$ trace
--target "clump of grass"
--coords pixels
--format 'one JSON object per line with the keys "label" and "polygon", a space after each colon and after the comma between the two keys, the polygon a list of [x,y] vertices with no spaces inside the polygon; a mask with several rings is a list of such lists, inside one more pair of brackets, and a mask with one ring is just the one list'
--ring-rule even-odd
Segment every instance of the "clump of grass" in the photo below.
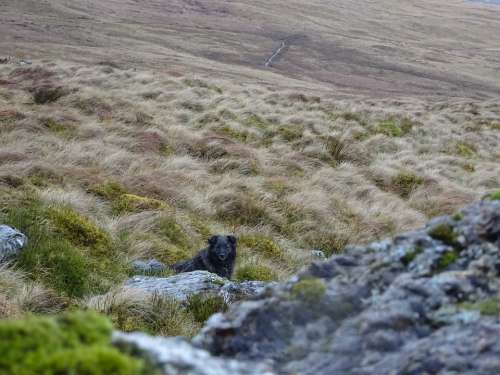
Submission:
{"label": "clump of grass", "polygon": [[455,144],[453,151],[454,154],[461,156],[465,158],[472,158],[476,156],[476,150],[474,146],[468,143],[464,142],[459,142]]}
{"label": "clump of grass", "polygon": [[204,322],[212,315],[219,312],[225,312],[228,307],[223,298],[223,297],[216,295],[210,295],[196,294],[188,297],[186,306],[188,311],[193,315],[195,320],[200,323]]}
{"label": "clump of grass", "polygon": [[364,121],[360,113],[354,112],[343,112],[338,116],[347,121],[354,121],[360,124],[364,124]]}
{"label": "clump of grass", "polygon": [[68,93],[61,87],[42,86],[36,89],[33,94],[33,99],[35,103],[40,105],[47,104],[55,102]]}
{"label": "clump of grass", "polygon": [[279,126],[277,130],[277,134],[283,139],[286,141],[291,142],[301,139],[303,135],[303,130],[301,127],[293,126]]}
{"label": "clump of grass", "polygon": [[221,220],[234,224],[243,225],[248,225],[252,226],[265,224],[270,221],[270,217],[264,205],[252,196],[250,194],[236,193],[232,193],[228,194],[222,194],[215,197],[213,201],[216,207],[216,217]]}
{"label": "clump of grass", "polygon": [[141,361],[121,353],[110,345],[112,326],[108,320],[92,312],[75,312],[53,317],[30,317],[20,320],[0,321],[0,349],[2,353],[0,360],[0,368],[3,373],[16,375],[27,374],[73,374],[106,375],[110,374],[123,375],[135,375],[146,374],[146,365]]}
{"label": "clump of grass", "polygon": [[244,235],[239,238],[238,241],[239,246],[246,247],[259,254],[265,257],[272,259],[278,260],[284,258],[285,254],[284,250],[275,242],[271,239],[261,235]]}
{"label": "clump of grass", "polygon": [[212,130],[215,130],[213,131],[219,134],[227,137],[233,140],[235,140],[244,143],[248,142],[251,138],[249,132],[245,130],[244,131],[240,131],[233,128],[229,125],[226,124],[218,126]]}
{"label": "clump of grass", "polygon": [[309,277],[301,280],[294,284],[291,289],[291,294],[293,298],[312,304],[313,303],[317,303],[324,295],[326,291],[326,287],[324,281],[320,279],[316,278]]}
{"label": "clump of grass", "polygon": [[234,278],[238,281],[273,281],[277,279],[277,276],[273,270],[269,267],[258,264],[250,263],[237,267]]}
{"label": "clump of grass", "polygon": [[408,198],[413,191],[424,183],[424,179],[421,177],[411,172],[401,172],[396,175],[392,177],[391,184],[392,189],[397,193],[403,198]]}
{"label": "clump of grass", "polygon": [[201,103],[197,103],[192,101],[184,101],[180,103],[180,107],[184,109],[188,110],[192,112],[198,112],[200,113],[204,111],[204,107]]}
{"label": "clump of grass", "polygon": [[348,238],[342,233],[340,232],[320,230],[308,232],[304,235],[302,240],[305,244],[311,248],[323,251],[327,257],[337,254],[341,253],[345,247],[348,243]]}
{"label": "clump of grass", "polygon": [[67,133],[71,132],[72,128],[67,125],[57,121],[51,118],[46,118],[41,120],[41,124],[51,132],[55,134],[62,135],[69,134]]}
{"label": "clump of grass", "polygon": [[389,118],[379,123],[377,129],[376,128],[377,133],[380,133],[390,137],[400,137],[404,136],[410,132],[414,124],[408,119],[403,119],[399,120],[395,118]]}
{"label": "clump of grass", "polygon": [[144,197],[132,194],[123,194],[114,200],[113,205],[113,212],[117,214],[121,214],[131,212],[136,212],[148,210],[159,210],[164,209],[168,207],[166,203],[162,201],[156,199]]}
{"label": "clump of grass", "polygon": [[346,150],[346,143],[342,140],[336,137],[331,137],[331,136],[326,139],[325,144],[326,150],[329,156],[333,162],[337,163],[341,163],[347,159]]}

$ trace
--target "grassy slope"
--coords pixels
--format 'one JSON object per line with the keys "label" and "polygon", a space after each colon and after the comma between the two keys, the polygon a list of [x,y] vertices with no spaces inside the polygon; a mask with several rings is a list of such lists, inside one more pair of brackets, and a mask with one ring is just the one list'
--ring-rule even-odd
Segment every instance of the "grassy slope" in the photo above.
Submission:
{"label": "grassy slope", "polygon": [[[89,307],[109,314],[121,329],[142,329],[165,334],[193,334],[199,325],[195,314],[167,301],[120,293],[115,287],[128,275],[130,260],[154,256],[168,263],[189,256],[202,247],[209,233],[235,232],[241,240],[236,276],[241,279],[283,279],[311,260],[310,249],[321,249],[329,254],[341,250],[345,244],[367,242],[421,225],[429,217],[450,212],[499,186],[500,106],[493,100],[449,99],[449,96],[495,96],[498,79],[490,69],[497,56],[492,49],[497,35],[482,26],[498,27],[497,13],[455,2],[437,23],[436,1],[426,1],[417,7],[404,2],[382,1],[357,11],[341,1],[334,10],[325,2],[312,2],[302,20],[308,37],[294,47],[269,71],[259,66],[280,39],[299,27],[289,21],[305,11],[291,1],[266,3],[169,2],[170,13],[158,12],[158,2],[146,1],[138,14],[136,2],[95,2],[93,7],[78,8],[73,1],[52,0],[41,3],[9,0],[0,4],[0,47],[13,55],[45,58],[26,68],[0,64],[0,221],[16,225],[36,239],[15,268],[0,268],[0,317],[16,317],[28,311],[51,313],[73,306]],[[436,100],[415,96],[393,99],[361,99],[329,92],[328,82],[353,86],[346,91],[373,95],[433,93]],[[463,32],[462,19],[467,19],[468,37],[457,44],[446,32]],[[435,27],[434,39],[423,39],[423,24]],[[398,16],[402,11],[426,16],[411,20]],[[116,61],[118,66],[95,63],[104,60]],[[444,72],[446,67],[462,76],[456,77]]]}

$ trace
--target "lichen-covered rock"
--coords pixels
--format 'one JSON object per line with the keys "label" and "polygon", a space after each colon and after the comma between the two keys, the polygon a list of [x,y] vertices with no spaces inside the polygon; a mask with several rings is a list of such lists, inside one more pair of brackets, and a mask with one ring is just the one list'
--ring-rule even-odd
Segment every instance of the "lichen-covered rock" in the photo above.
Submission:
{"label": "lichen-covered rock", "polygon": [[7,260],[18,255],[21,250],[27,243],[27,237],[22,233],[8,226],[4,225],[0,225],[0,262]]}
{"label": "lichen-covered rock", "polygon": [[425,228],[371,245],[349,247],[340,255],[323,262],[316,262],[286,283],[276,284],[251,300],[232,305],[227,313],[214,315],[192,343],[218,356],[247,361],[264,361],[271,364],[274,371],[281,374],[327,375],[344,374],[496,374],[500,371],[500,201],[485,201],[462,210],[456,216],[433,219]]}
{"label": "lichen-covered rock", "polygon": [[171,338],[153,337],[140,333],[131,333],[127,334],[116,331],[113,335],[113,344],[120,349],[127,352],[132,352],[143,357],[160,370],[164,375],[273,375],[274,373],[268,368],[261,364],[246,362],[242,362],[229,359],[222,359],[211,356],[207,351],[194,347],[183,339],[179,338]]}
{"label": "lichen-covered rock", "polygon": [[145,275],[157,274],[167,270],[167,266],[163,263],[155,259],[143,261],[144,260],[137,260],[132,263],[132,267],[135,273]]}
{"label": "lichen-covered rock", "polygon": [[268,283],[252,281],[238,282],[234,282],[206,271],[195,271],[193,272],[182,273],[168,277],[159,277],[135,276],[129,279],[125,284],[125,288],[139,289],[147,293],[156,293],[163,296],[173,298],[181,302],[185,301],[189,296],[199,294],[208,294],[221,295],[228,304],[238,300],[255,296],[264,290]]}

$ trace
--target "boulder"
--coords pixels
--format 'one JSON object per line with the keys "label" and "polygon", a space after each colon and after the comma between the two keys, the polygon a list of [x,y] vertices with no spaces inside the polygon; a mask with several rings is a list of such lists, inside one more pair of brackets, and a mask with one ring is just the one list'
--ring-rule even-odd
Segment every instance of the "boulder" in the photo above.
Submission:
{"label": "boulder", "polygon": [[500,374],[500,210],[500,201],[485,201],[465,209],[453,216],[434,219],[424,228],[367,246],[350,246],[341,254],[322,262],[315,262],[285,283],[275,284],[250,300],[233,304],[226,313],[212,316],[191,343],[208,351],[215,357],[270,364],[274,372],[282,374],[324,375],[347,374],[365,375],[378,374]]}
{"label": "boulder", "polygon": [[273,375],[274,373],[264,365],[250,362],[243,362],[232,359],[223,359],[212,356],[206,351],[202,349],[196,348],[182,338],[174,338],[152,337],[142,333],[128,333],[114,332],[112,340],[114,345],[123,351],[131,352],[144,358],[151,364],[160,370],[162,374],[167,375]]}
{"label": "boulder", "polygon": [[18,255],[27,243],[27,238],[24,234],[20,232],[15,229],[5,225],[0,225],[0,262],[8,260]]}
{"label": "boulder", "polygon": [[238,300],[255,296],[265,289],[268,283],[254,281],[238,282],[234,282],[206,271],[196,271],[192,272],[182,273],[173,276],[167,277],[133,276],[125,284],[125,288],[137,289],[150,294],[156,293],[163,296],[170,297],[182,302],[186,300],[189,296],[197,294],[211,294],[223,296],[227,303],[231,303]]}

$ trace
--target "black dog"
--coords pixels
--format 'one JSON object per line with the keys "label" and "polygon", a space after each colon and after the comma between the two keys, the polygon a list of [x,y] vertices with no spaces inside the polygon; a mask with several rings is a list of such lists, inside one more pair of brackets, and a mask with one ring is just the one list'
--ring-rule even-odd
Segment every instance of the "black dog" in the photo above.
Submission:
{"label": "black dog", "polygon": [[229,235],[230,236],[214,235],[208,241],[208,247],[202,250],[192,259],[175,263],[172,267],[176,273],[190,272],[197,270],[205,270],[223,277],[230,279],[233,272],[236,256],[236,237]]}

